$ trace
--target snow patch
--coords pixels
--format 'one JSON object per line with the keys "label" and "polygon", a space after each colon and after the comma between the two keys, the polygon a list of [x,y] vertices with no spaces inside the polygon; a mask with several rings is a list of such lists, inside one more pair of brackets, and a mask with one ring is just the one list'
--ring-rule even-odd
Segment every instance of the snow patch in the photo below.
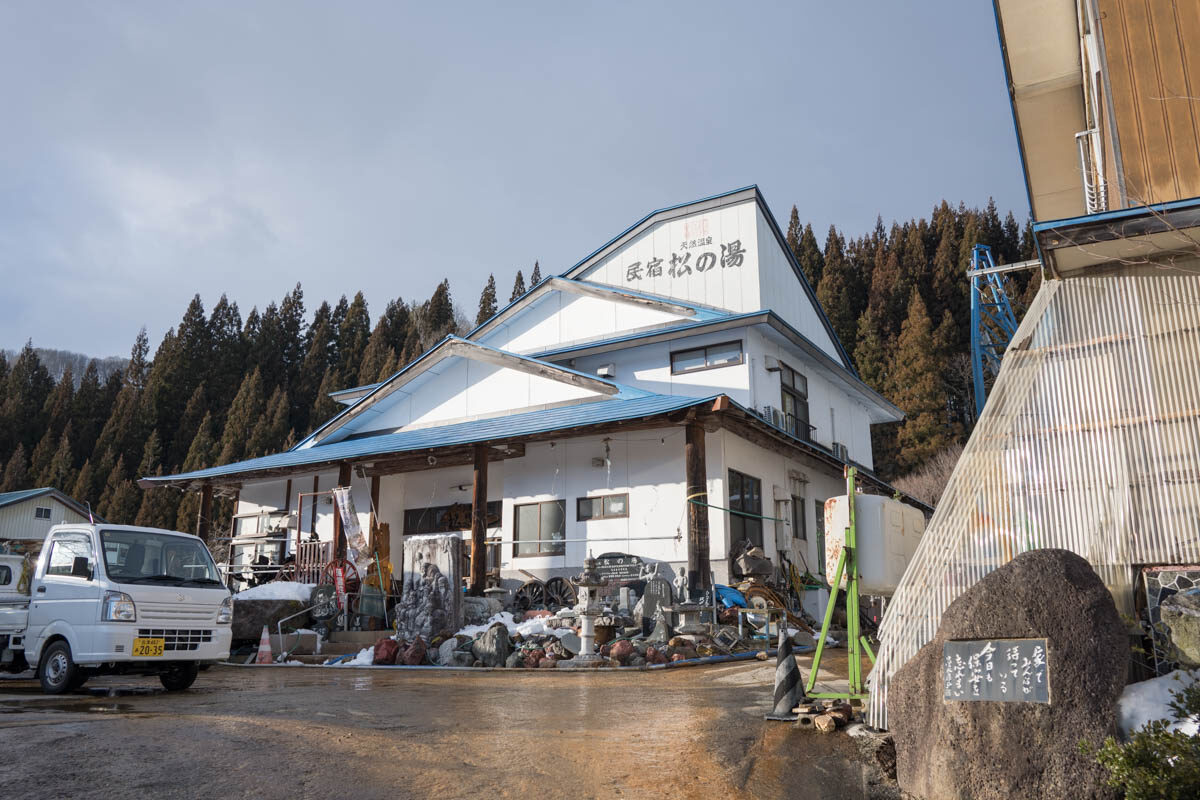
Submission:
{"label": "snow patch", "polygon": [[290,600],[302,602],[307,604],[310,599],[312,591],[316,584],[306,584],[287,581],[275,581],[245,590],[234,595],[234,600]]}
{"label": "snow patch", "polygon": [[488,619],[484,624],[467,626],[459,630],[456,634],[474,638],[485,632],[497,622],[503,623],[507,629],[510,635],[519,633],[524,636],[548,634],[561,638],[574,631],[569,627],[551,628],[546,624],[550,617],[538,617],[519,623],[515,622],[513,614],[509,612],[501,612]]}
{"label": "snow patch", "polygon": [[326,665],[333,666],[372,666],[374,661],[374,645],[361,650],[353,659],[346,660],[331,664],[327,660]]}
{"label": "snow patch", "polygon": [[1118,724],[1123,737],[1128,738],[1130,734],[1154,720],[1161,719],[1170,721],[1169,729],[1194,736],[1200,731],[1200,721],[1195,717],[1181,721],[1175,721],[1169,704],[1173,698],[1172,693],[1183,689],[1196,681],[1196,677],[1183,670],[1175,670],[1167,675],[1132,684],[1125,688],[1118,704]]}

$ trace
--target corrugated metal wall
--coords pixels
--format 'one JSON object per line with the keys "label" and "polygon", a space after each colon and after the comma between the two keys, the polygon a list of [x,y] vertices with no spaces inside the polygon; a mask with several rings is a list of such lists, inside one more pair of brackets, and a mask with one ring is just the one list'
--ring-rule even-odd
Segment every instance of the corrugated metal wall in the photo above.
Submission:
{"label": "corrugated metal wall", "polygon": [[[0,538],[19,539],[43,539],[52,525],[64,522],[87,522],[87,517],[79,514],[53,497],[43,496],[29,499],[0,509]],[[40,520],[35,518],[36,507],[51,507],[51,516],[49,520]]]}
{"label": "corrugated metal wall", "polygon": [[1020,552],[1040,548],[1064,548],[1086,557],[1111,589],[1123,613],[1132,610],[1134,565],[1200,563],[1200,275],[1166,273],[1079,278],[1045,283],[1009,347],[991,396],[881,625],[879,660],[871,675],[871,722],[885,728],[889,678],[934,636],[945,608],[961,593]]}

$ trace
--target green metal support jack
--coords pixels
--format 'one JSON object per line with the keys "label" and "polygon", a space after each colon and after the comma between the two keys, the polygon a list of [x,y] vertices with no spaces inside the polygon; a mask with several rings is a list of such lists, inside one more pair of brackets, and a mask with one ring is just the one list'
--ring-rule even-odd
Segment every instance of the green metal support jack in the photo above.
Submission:
{"label": "green metal support jack", "polygon": [[[848,526],[845,531],[845,539],[830,586],[830,594],[811,669],[805,687],[805,693],[809,698],[854,700],[863,701],[869,699],[862,670],[862,654],[864,650],[874,665],[875,656],[860,628],[859,573],[857,563],[857,550],[855,517],[856,497],[855,487],[856,467],[846,465],[844,472],[846,480],[848,504]],[[848,663],[848,692],[813,692],[839,593],[843,574],[847,574],[846,603]]]}

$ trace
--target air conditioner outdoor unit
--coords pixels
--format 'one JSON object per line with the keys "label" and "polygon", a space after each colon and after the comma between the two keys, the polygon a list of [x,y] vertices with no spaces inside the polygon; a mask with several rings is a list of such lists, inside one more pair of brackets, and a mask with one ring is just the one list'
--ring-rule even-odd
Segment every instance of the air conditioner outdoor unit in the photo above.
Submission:
{"label": "air conditioner outdoor unit", "polygon": [[844,462],[849,462],[848,450],[845,444],[838,442],[833,442],[831,448],[835,457]]}
{"label": "air conditioner outdoor unit", "polygon": [[785,426],[784,416],[781,410],[771,406],[764,406],[760,409],[760,413],[764,420],[775,427],[783,429]]}

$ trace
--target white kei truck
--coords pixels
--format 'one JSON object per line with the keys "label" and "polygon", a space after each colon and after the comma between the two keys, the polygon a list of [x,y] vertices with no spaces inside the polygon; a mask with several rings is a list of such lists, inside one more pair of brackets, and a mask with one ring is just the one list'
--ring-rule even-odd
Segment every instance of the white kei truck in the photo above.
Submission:
{"label": "white kei truck", "polygon": [[104,524],[65,524],[51,527],[27,586],[19,586],[21,559],[0,556],[0,668],[19,673],[34,664],[43,692],[57,694],[76,690],[91,677],[106,674],[157,675],[168,691],[186,690],[195,681],[200,668],[229,658],[233,599],[203,541],[194,535],[152,528]]}

